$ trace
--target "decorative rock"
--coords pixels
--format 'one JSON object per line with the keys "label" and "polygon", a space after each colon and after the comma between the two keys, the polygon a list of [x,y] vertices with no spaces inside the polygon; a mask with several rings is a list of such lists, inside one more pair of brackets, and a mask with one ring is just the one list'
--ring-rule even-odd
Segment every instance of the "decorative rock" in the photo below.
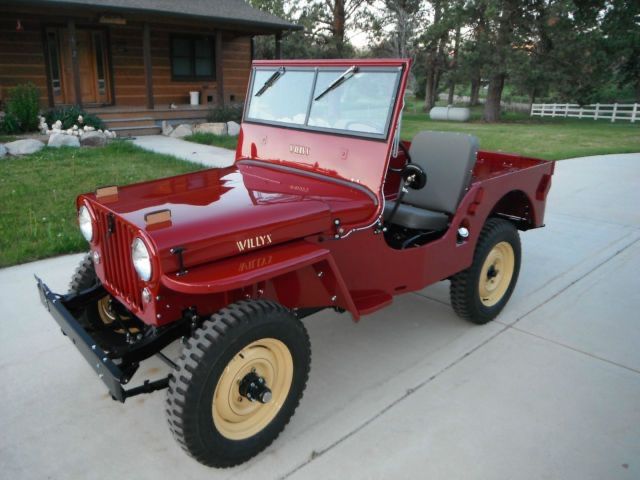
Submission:
{"label": "decorative rock", "polygon": [[72,136],[61,133],[57,133],[59,134],[54,134],[49,137],[48,144],[49,147],[59,148],[60,147],[80,147],[80,142],[76,136]]}
{"label": "decorative rock", "polygon": [[235,136],[239,135],[240,131],[240,126],[237,122],[233,121],[229,121],[228,123],[227,121],[227,134],[231,136]]}
{"label": "decorative rock", "polygon": [[220,136],[227,134],[227,123],[203,123],[195,126],[195,133],[209,133]]}
{"label": "decorative rock", "polygon": [[62,128],[62,124],[61,120],[57,120],[52,126],[52,129],[55,130],[61,130]]}
{"label": "decorative rock", "polygon": [[39,126],[38,128],[41,134],[47,134],[48,130],[49,130],[45,117],[41,116],[39,116]]}
{"label": "decorative rock", "polygon": [[6,149],[10,155],[26,155],[38,152],[45,146],[43,142],[33,139],[22,139],[24,140],[19,140],[5,144]]}
{"label": "decorative rock", "polygon": [[182,138],[193,134],[193,131],[191,125],[187,124],[181,124],[175,128],[171,133],[170,136],[174,138]]}
{"label": "decorative rock", "polygon": [[3,156],[7,155],[7,149],[3,146],[5,145],[0,144],[0,158],[5,157]]}
{"label": "decorative rock", "polygon": [[84,134],[81,138],[80,142],[82,146],[90,146],[95,147],[104,146],[106,142],[107,138],[105,134],[100,132],[94,131],[89,131]]}
{"label": "decorative rock", "polygon": [[166,121],[162,121],[162,134],[166,136],[170,136],[174,129],[167,121]]}

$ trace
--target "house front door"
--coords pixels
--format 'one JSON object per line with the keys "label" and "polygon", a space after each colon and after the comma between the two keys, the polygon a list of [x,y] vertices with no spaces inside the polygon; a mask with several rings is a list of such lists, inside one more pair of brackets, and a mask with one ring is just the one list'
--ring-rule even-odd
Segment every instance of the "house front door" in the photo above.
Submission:
{"label": "house front door", "polygon": [[[99,30],[76,29],[76,38],[77,60],[79,72],[81,101],[83,105],[96,105],[110,103],[110,94],[108,68],[108,57],[105,51],[105,37],[104,32]],[[64,29],[59,29],[53,37],[49,36],[49,41],[56,41],[59,49],[59,59],[49,58],[51,62],[59,61],[59,79],[52,78],[54,89],[55,103],[68,104],[77,104],[73,68],[73,61],[69,33]],[[51,44],[49,50],[50,57],[55,57],[51,52]],[[52,64],[52,71],[56,70]],[[58,94],[56,96],[56,86]]]}

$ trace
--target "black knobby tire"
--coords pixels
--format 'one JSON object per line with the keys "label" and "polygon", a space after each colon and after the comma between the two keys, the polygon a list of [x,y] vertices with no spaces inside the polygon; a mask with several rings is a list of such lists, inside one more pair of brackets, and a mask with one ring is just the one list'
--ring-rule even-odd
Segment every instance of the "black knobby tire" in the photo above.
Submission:
{"label": "black knobby tire", "polygon": [[[69,294],[77,294],[85,290],[95,286],[100,282],[95,271],[95,267],[90,253],[85,255],[73,274],[69,287]],[[92,328],[100,325],[101,321],[98,309],[97,303],[88,306],[77,313],[77,320],[86,328]]]}
{"label": "black knobby tire", "polygon": [[73,293],[75,294],[92,287],[96,285],[99,281],[96,274],[94,265],[90,254],[86,254],[76,269],[69,285],[69,293]]}
{"label": "black knobby tire", "polygon": [[[478,324],[484,324],[494,319],[502,310],[508,301],[515,287],[519,273],[521,257],[521,247],[519,235],[516,227],[509,221],[497,218],[489,218],[483,227],[475,249],[473,263],[469,268],[451,277],[450,296],[452,306],[457,315],[468,320]],[[499,245],[503,245],[505,241],[511,247],[513,255],[513,270],[510,280],[503,294],[492,304],[486,305],[491,302],[484,301],[480,293],[480,285],[483,268],[489,254]]]}
{"label": "black knobby tire", "polygon": [[[204,465],[224,468],[242,463],[268,447],[282,431],[294,413],[302,397],[308,377],[311,357],[309,337],[304,326],[289,310],[274,302],[259,300],[236,302],[213,315],[187,340],[179,360],[177,370],[171,374],[166,403],[167,420],[174,437],[188,454]],[[293,367],[291,386],[275,416],[260,430],[246,438],[234,439],[228,438],[214,422],[214,393],[226,369],[248,347],[264,339],[275,339],[283,343],[290,353]]]}

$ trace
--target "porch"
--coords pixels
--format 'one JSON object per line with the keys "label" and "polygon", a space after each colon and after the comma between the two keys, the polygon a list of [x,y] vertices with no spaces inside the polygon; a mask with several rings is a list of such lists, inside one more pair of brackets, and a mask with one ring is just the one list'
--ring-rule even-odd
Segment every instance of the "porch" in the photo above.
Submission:
{"label": "porch", "polygon": [[88,107],[84,110],[101,118],[107,129],[117,132],[119,137],[161,134],[162,121],[166,121],[172,124],[185,123],[196,123],[205,121],[211,105],[199,105],[195,106],[181,104],[173,108],[169,105],[160,105],[150,108],[143,106],[118,106]]}

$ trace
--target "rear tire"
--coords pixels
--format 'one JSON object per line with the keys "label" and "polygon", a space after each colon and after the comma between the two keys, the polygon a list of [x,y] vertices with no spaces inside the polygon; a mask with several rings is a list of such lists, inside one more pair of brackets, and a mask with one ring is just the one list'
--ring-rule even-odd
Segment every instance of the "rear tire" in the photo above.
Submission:
{"label": "rear tire", "polygon": [[519,273],[521,258],[521,246],[518,231],[512,223],[506,220],[491,217],[484,225],[477,243],[471,267],[451,277],[450,296],[452,306],[457,315],[477,324],[484,324],[494,319],[502,310],[508,301],[515,287]]}
{"label": "rear tire", "polygon": [[[215,467],[229,467],[242,463],[262,451],[274,441],[288,423],[299,403],[307,382],[310,365],[310,342],[305,327],[289,310],[274,302],[261,301],[243,301],[233,304],[213,315],[188,339],[178,363],[178,369],[171,375],[167,396],[166,409],[169,426],[176,440],[187,453],[202,464]],[[256,374],[270,390],[270,399],[264,403],[250,399],[242,391],[243,381]]]}

